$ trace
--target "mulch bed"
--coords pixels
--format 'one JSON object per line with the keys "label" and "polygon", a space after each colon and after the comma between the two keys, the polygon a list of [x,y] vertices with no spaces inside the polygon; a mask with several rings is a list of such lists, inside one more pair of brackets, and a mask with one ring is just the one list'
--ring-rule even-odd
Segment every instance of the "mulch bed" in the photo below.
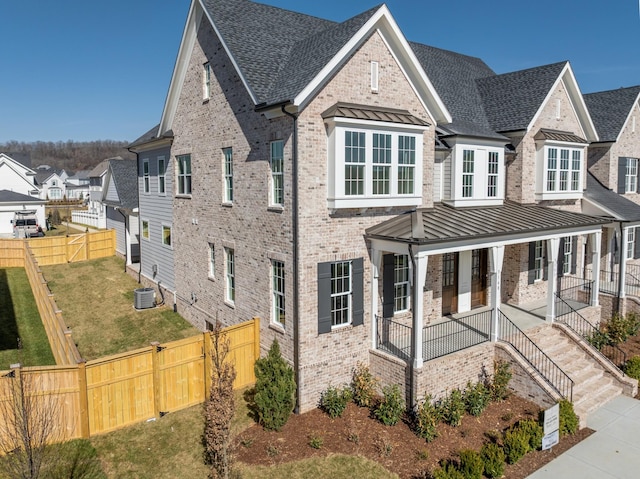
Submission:
{"label": "mulch bed", "polygon": [[[430,443],[416,436],[405,422],[392,426],[386,426],[370,416],[369,410],[350,403],[341,418],[332,419],[324,412],[318,409],[299,415],[293,415],[280,432],[269,432],[256,424],[242,432],[234,441],[235,460],[252,465],[269,465],[315,457],[322,457],[334,453],[363,456],[375,461],[404,479],[425,478],[427,472],[437,467],[440,461],[456,457],[459,450],[466,449],[480,450],[482,444],[521,419],[538,417],[539,407],[533,403],[512,394],[506,401],[490,404],[480,417],[464,416],[461,426],[455,428],[442,423],[438,427],[439,437]],[[505,470],[505,478],[520,479],[526,477],[562,453],[590,435],[594,431],[584,428],[575,435],[563,438],[552,450],[531,452],[515,465],[508,465]],[[318,450],[310,446],[312,438],[323,444]]]}

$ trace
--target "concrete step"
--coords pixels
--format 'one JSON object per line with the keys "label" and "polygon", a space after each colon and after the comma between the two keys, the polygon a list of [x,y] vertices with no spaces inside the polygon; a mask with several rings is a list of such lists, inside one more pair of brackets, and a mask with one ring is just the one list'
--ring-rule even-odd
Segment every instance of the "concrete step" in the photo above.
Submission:
{"label": "concrete step", "polygon": [[586,421],[588,416],[602,406],[614,398],[622,394],[623,392],[622,388],[611,383],[609,386],[592,393],[585,395],[576,402],[574,398],[574,410],[580,419],[580,427],[586,426]]}

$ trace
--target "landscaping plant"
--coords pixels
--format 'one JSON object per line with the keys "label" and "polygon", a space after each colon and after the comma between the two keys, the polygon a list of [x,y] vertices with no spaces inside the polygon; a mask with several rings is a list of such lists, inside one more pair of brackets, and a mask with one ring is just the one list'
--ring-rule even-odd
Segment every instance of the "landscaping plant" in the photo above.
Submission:
{"label": "landscaping plant", "polygon": [[377,379],[372,375],[367,365],[360,362],[358,362],[353,372],[351,385],[353,392],[353,400],[358,406],[371,408],[373,406],[376,395],[378,383]]}
{"label": "landscaping plant", "polygon": [[459,469],[465,478],[466,479],[481,479],[484,471],[484,465],[480,453],[470,449],[460,451],[459,456]]}
{"label": "landscaping plant", "polygon": [[516,464],[530,449],[530,438],[526,431],[521,430],[515,426],[513,426],[506,431],[503,439],[504,445],[504,449],[506,460],[509,464]]}
{"label": "landscaping plant", "polygon": [[503,448],[495,443],[485,443],[482,447],[480,453],[484,466],[484,474],[490,478],[498,478],[503,477],[506,457]]}
{"label": "landscaping plant", "polygon": [[405,401],[398,385],[394,384],[383,387],[383,397],[375,409],[374,412],[375,417],[387,426],[391,426],[397,424],[400,420],[406,408]]}
{"label": "landscaping plant", "polygon": [[414,430],[417,435],[429,442],[433,441],[438,435],[437,430],[437,426],[441,419],[438,408],[433,404],[431,395],[427,395],[423,401],[419,404],[417,406],[414,413]]}
{"label": "landscaping plant", "polygon": [[579,419],[574,410],[573,403],[567,400],[561,400],[559,403],[559,428],[560,437],[568,435],[572,435],[576,433],[579,427]]}
{"label": "landscaping plant", "polygon": [[471,382],[467,382],[467,387],[464,392],[464,399],[466,411],[473,416],[478,417],[485,410],[489,403],[491,398],[489,390],[483,382],[477,382],[474,386]]}
{"label": "landscaping plant", "polygon": [[256,379],[254,400],[259,424],[269,430],[280,430],[288,420],[295,406],[295,393],[296,387],[293,370],[282,357],[278,342],[274,340],[267,356],[256,361],[254,368]]}
{"label": "landscaping plant", "polygon": [[215,478],[228,479],[230,471],[231,462],[229,449],[230,441],[231,423],[235,412],[235,408],[233,384],[236,376],[236,372],[233,364],[228,359],[230,348],[230,341],[222,332],[222,323],[217,322],[214,330],[210,334],[212,345],[210,354],[212,363],[212,383],[208,398],[204,405],[204,420],[205,424],[203,438],[205,449],[205,459],[207,464],[211,465],[210,477]]}
{"label": "landscaping plant", "polygon": [[542,447],[542,439],[544,435],[543,428],[541,424],[537,421],[533,419],[523,419],[518,422],[516,428],[526,434],[529,438],[529,444],[531,450],[536,450]]}
{"label": "landscaping plant", "polygon": [[624,367],[625,374],[634,379],[640,380],[640,356],[634,356],[627,361]]}
{"label": "landscaping plant", "polygon": [[444,422],[454,427],[460,426],[465,412],[465,405],[462,392],[458,389],[454,389],[450,394],[439,402],[438,408],[442,417]]}
{"label": "landscaping plant", "polygon": [[341,417],[347,405],[352,399],[352,391],[348,386],[341,389],[330,385],[321,395],[320,404],[320,408],[324,410],[331,418]]}
{"label": "landscaping plant", "polygon": [[494,364],[494,374],[492,379],[490,382],[489,387],[491,395],[491,400],[495,402],[502,401],[509,396],[508,384],[512,377],[511,367],[509,363],[504,361],[496,361]]}
{"label": "landscaping plant", "polygon": [[463,474],[456,466],[453,462],[446,462],[439,468],[433,471],[432,475],[432,479],[465,479],[465,476]]}

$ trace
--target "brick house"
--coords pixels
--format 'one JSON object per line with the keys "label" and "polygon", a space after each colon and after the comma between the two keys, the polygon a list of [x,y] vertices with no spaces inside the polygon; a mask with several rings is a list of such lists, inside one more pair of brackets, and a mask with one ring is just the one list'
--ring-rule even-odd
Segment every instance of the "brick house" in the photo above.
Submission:
{"label": "brick house", "polygon": [[635,123],[640,121],[640,86],[588,94],[584,96],[598,132],[599,140],[590,144],[588,157],[589,183],[586,193],[584,213],[611,217],[612,221],[603,228],[603,251],[601,263],[601,282],[603,291],[622,299],[616,307],[624,314],[627,309],[626,295],[640,297],[640,235],[637,229],[640,224],[640,187],[638,183],[638,163],[640,156],[640,126]]}
{"label": "brick house", "polygon": [[[497,76],[482,60],[407,41],[384,4],[339,23],[244,0],[192,2],[161,122],[130,147],[137,153],[141,219],[168,230],[174,284],[163,283],[182,315],[204,331],[218,320],[228,325],[260,316],[263,353],[276,338],[297,375],[299,412],[314,408],[325,387],[348,382],[356,362],[365,362],[384,383],[400,383],[410,404],[427,392],[438,396],[492,371],[498,341],[505,338],[510,321],[505,311],[538,311],[529,317],[543,326],[556,320],[558,306],[579,308],[583,316],[599,321],[598,279],[587,284],[578,274],[587,263],[599,269],[601,225],[608,221],[581,213],[588,143],[599,139],[568,62]],[[151,243],[165,241],[158,233],[141,243],[142,278],[155,282],[151,267],[160,263]],[[159,184],[157,160],[163,157],[165,194],[159,201],[153,187]],[[529,395],[566,396],[566,392],[543,385]],[[508,347],[516,363],[534,365],[536,360]]]}

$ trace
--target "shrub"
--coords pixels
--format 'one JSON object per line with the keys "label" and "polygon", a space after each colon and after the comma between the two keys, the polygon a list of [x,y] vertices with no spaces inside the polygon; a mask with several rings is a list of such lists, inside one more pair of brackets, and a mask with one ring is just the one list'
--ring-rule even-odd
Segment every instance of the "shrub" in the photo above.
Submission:
{"label": "shrub", "polygon": [[461,424],[465,409],[465,405],[462,393],[459,389],[454,389],[447,397],[441,400],[439,407],[444,422],[452,426],[457,427]]}
{"label": "shrub", "polygon": [[350,388],[346,387],[339,389],[333,386],[329,386],[321,395],[320,406],[331,418],[341,417],[347,405],[352,399],[352,393]]}
{"label": "shrub", "polygon": [[637,334],[640,324],[638,317],[635,313],[631,312],[625,316],[622,316],[616,313],[612,317],[604,326],[604,329],[608,338],[609,342],[608,344],[615,345],[625,342],[629,337]]}
{"label": "shrub", "polygon": [[405,401],[397,384],[385,386],[383,389],[383,397],[379,404],[375,408],[374,413],[375,417],[385,425],[389,426],[397,424],[406,408]]}
{"label": "shrub", "polygon": [[513,427],[506,431],[504,438],[504,450],[506,461],[510,464],[516,464],[530,449],[530,440],[529,436],[526,432],[521,430],[516,427]]}
{"label": "shrub", "polygon": [[579,425],[579,420],[574,411],[573,403],[567,400],[561,400],[559,403],[559,431],[560,437],[567,435],[572,435],[577,432]]}
{"label": "shrub", "polygon": [[432,476],[433,479],[465,479],[464,474],[456,468],[455,464],[451,462],[447,462],[439,468],[433,471]]}
{"label": "shrub", "polygon": [[416,408],[414,416],[414,430],[418,436],[430,442],[437,437],[437,425],[441,419],[438,408],[433,404],[431,395],[428,395]]}
{"label": "shrub", "polygon": [[624,371],[629,377],[640,380],[640,356],[634,356],[628,360],[624,367]]}
{"label": "shrub", "polygon": [[323,438],[319,436],[315,435],[312,435],[309,439],[309,446],[315,449],[321,449],[323,445]]}
{"label": "shrub", "polygon": [[492,443],[485,443],[482,447],[480,453],[484,466],[484,474],[490,478],[500,478],[504,474],[505,460],[506,459],[504,451],[498,444]]}
{"label": "shrub", "polygon": [[486,408],[490,400],[490,394],[488,389],[483,382],[479,382],[474,385],[469,382],[464,393],[464,399],[466,411],[473,416],[479,416]]}
{"label": "shrub", "polygon": [[521,431],[529,437],[529,445],[531,450],[536,450],[541,448],[543,435],[544,435],[543,428],[539,423],[539,422],[533,419],[525,419],[518,422],[516,428]]}
{"label": "shrub", "polygon": [[508,388],[508,384],[512,377],[511,367],[509,363],[504,361],[498,361],[494,363],[494,374],[489,386],[492,401],[501,401],[507,398],[509,394]]}
{"label": "shrub", "polygon": [[596,329],[587,337],[587,341],[596,349],[601,350],[606,346],[610,344],[609,336],[604,332],[600,330]]}
{"label": "shrub", "polygon": [[295,393],[296,387],[293,370],[281,356],[279,343],[275,339],[266,357],[257,359],[254,367],[256,379],[254,400],[259,423],[268,430],[280,430],[286,423],[295,405]]}
{"label": "shrub", "polygon": [[466,479],[481,479],[484,471],[484,465],[479,452],[472,450],[462,450],[459,454],[460,459],[459,464],[459,469],[465,478]]}
{"label": "shrub", "polygon": [[358,362],[353,372],[352,379],[353,400],[358,406],[371,408],[375,399],[378,382],[371,373],[367,365]]}

